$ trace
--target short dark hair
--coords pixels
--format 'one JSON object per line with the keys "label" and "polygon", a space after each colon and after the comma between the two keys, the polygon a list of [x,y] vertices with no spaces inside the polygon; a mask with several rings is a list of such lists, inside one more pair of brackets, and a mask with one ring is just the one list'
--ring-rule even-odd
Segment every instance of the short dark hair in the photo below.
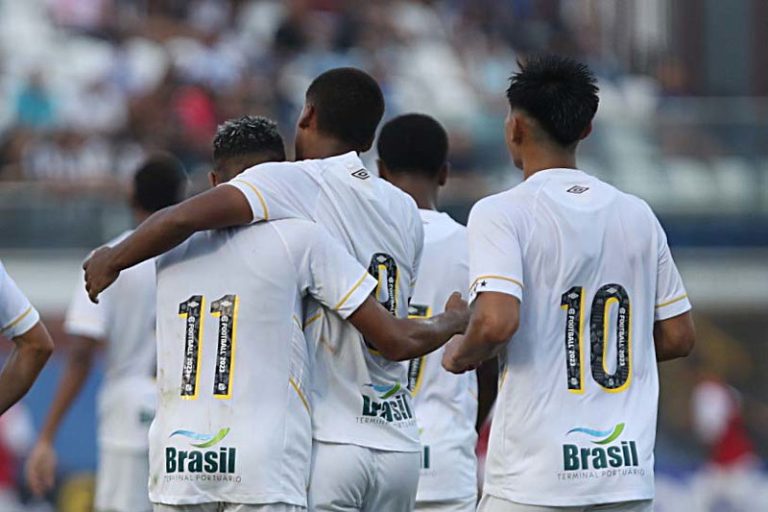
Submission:
{"label": "short dark hair", "polygon": [[430,177],[436,176],[446,163],[448,151],[448,135],[442,125],[432,117],[422,114],[412,114],[402,115],[391,120],[383,126],[379,135],[377,146],[379,157],[388,169],[393,172],[405,172],[416,173]]}
{"label": "short dark hair", "polygon": [[133,195],[134,205],[148,212],[154,212],[177,203],[183,199],[186,191],[187,175],[181,162],[173,156],[167,153],[156,153],[147,158],[135,174],[133,181],[134,186]]}
{"label": "short dark hair", "polygon": [[599,99],[595,76],[586,65],[566,57],[548,55],[531,58],[520,64],[520,70],[511,77],[511,82],[506,94],[511,108],[523,110],[537,121],[545,132],[557,143],[565,147],[573,145],[580,139],[597,111]]}
{"label": "short dark hair", "polygon": [[318,76],[310,85],[306,94],[307,101],[313,105],[316,113],[318,130],[351,145],[359,151],[367,151],[374,140],[376,129],[383,115],[385,106],[383,94],[376,80],[362,70],[345,66],[327,71]]}
{"label": "short dark hair", "polygon": [[218,126],[213,143],[213,156],[215,163],[227,158],[255,154],[265,154],[272,160],[285,160],[285,152],[284,143],[275,122],[265,117],[245,115],[239,118],[228,120]]}

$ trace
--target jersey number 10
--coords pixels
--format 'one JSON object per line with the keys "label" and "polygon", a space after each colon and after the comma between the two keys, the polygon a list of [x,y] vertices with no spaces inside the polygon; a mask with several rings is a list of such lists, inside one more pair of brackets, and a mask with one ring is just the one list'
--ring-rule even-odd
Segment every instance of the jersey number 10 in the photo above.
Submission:
{"label": "jersey number 10", "polygon": [[[595,295],[592,302],[589,321],[590,338],[590,365],[592,378],[606,391],[614,393],[626,390],[630,383],[631,371],[631,340],[630,301],[626,289],[618,284],[608,284],[601,287]],[[566,311],[565,338],[567,381],[568,391],[575,393],[584,393],[584,317],[586,313],[584,305],[585,292],[583,287],[572,287],[562,295],[561,307]],[[610,373],[607,364],[607,344],[610,314],[616,309],[616,367],[614,372]]]}
{"label": "jersey number 10", "polygon": [[[219,319],[217,357],[214,378],[213,393],[216,398],[225,399],[231,399],[234,355],[236,340],[236,332],[238,309],[238,295],[226,295],[211,303],[210,315]],[[198,397],[199,380],[202,349],[202,337],[204,317],[203,312],[205,308],[205,297],[201,295],[194,295],[179,305],[179,316],[185,319],[185,350],[182,371],[181,396],[186,399],[194,399]]]}

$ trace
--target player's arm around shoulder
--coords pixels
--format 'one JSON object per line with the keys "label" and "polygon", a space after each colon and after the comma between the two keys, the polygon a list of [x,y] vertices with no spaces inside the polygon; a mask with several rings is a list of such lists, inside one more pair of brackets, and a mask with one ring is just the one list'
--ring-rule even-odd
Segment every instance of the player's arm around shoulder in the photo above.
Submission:
{"label": "player's arm around shoulder", "polygon": [[253,220],[254,216],[247,198],[240,190],[231,186],[218,186],[173,206],[157,211],[146,220],[128,237],[113,247],[102,247],[93,252],[84,264],[86,288],[92,301],[96,302],[99,294],[116,280],[121,271],[172,249],[180,244],[196,232],[212,229],[218,229],[248,224]]}

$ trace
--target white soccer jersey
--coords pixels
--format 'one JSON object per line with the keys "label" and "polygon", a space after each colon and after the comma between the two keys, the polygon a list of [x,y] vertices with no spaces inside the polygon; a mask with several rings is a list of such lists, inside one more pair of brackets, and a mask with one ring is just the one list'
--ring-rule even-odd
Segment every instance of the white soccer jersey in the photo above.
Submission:
{"label": "white soccer jersey", "polygon": [[304,220],[286,220],[277,222],[227,230],[198,233],[159,260],[157,298],[159,407],[150,431],[150,497],[153,502],[169,504],[191,504],[211,502],[254,504],[281,503],[306,506],[312,443],[309,391],[309,354],[301,323],[304,296],[311,295],[329,308],[329,315],[345,319],[369,296],[377,282],[321,226]]}
{"label": "white soccer jersey", "polygon": [[[422,443],[422,467],[419,482],[417,501],[443,501],[474,497],[477,492],[477,477],[475,449],[477,438],[475,427],[477,415],[477,381],[475,371],[456,376],[442,369],[443,347],[427,355],[411,361],[408,365],[409,388],[414,396],[414,406]],[[443,312],[445,303],[454,291],[465,293],[469,282],[467,230],[446,214],[430,210],[420,210],[425,232],[424,250],[418,278],[410,308],[410,317],[429,317]]]}
{"label": "white soccer jersey", "polygon": [[14,281],[8,274],[1,261],[0,264],[0,334],[10,339],[23,335],[38,323],[40,319],[37,311],[30,303],[26,297],[19,289]]}
{"label": "white soccer jersey", "polygon": [[[229,183],[244,193],[251,205],[255,221],[285,218],[305,218],[322,224],[378,280],[376,296],[388,310],[405,318],[423,244],[423,230],[414,201],[403,192],[367,171],[355,152],[320,160],[261,164],[244,172]],[[382,450],[418,451],[420,447],[404,366],[387,360],[367,347],[360,333],[353,326],[311,303],[306,310],[307,338],[316,342],[316,369],[313,380],[313,428],[315,439],[326,442],[358,445]]]}
{"label": "white soccer jersey", "polygon": [[646,203],[578,170],[554,169],[539,172],[511,190],[483,199],[473,208],[469,221],[471,298],[484,291],[501,292],[521,299],[520,326],[500,358],[505,362],[492,427],[487,463],[485,493],[515,502],[551,506],[573,506],[653,498],[653,453],[657,417],[658,379],[653,333],[654,322],[681,314],[691,308],[685,290],[671,256],[663,229]]}
{"label": "white soccer jersey", "polygon": [[[66,316],[64,328],[68,334],[100,340],[105,343],[106,370],[97,405],[99,443],[103,447],[125,449],[146,450],[148,446],[147,431],[153,416],[156,403],[156,392],[153,378],[155,371],[155,260],[149,260],[129,269],[124,270],[112,286],[102,293],[98,304],[91,303],[83,284],[76,285]],[[132,232],[128,231],[109,242],[109,247],[117,244]]]}

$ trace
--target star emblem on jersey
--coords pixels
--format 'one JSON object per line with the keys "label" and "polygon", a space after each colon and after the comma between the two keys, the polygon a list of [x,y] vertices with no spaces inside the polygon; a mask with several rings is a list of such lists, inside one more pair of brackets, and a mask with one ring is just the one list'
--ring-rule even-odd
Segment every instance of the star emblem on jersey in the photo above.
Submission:
{"label": "star emblem on jersey", "polygon": [[362,180],[366,180],[366,179],[370,178],[370,173],[365,169],[359,169],[351,174],[352,176]]}
{"label": "star emblem on jersey", "polygon": [[480,283],[481,288],[482,287],[488,286],[487,285],[487,281],[485,281],[485,280]]}

